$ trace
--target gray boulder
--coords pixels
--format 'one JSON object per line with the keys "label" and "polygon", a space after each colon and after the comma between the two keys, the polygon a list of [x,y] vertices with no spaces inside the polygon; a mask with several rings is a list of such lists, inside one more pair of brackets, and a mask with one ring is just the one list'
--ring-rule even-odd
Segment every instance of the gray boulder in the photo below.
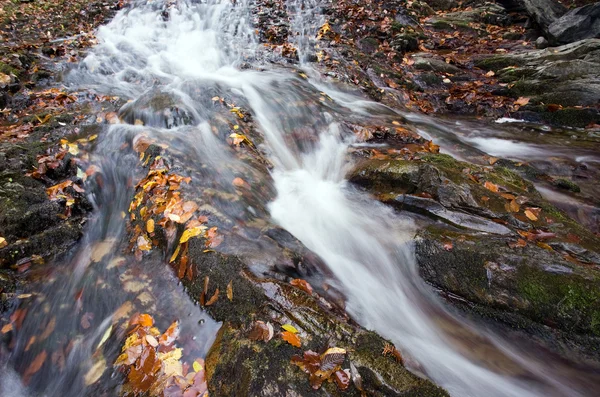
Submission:
{"label": "gray boulder", "polygon": [[590,38],[600,38],[600,2],[577,8],[570,11],[549,25],[548,30],[549,40],[554,44],[564,44]]}

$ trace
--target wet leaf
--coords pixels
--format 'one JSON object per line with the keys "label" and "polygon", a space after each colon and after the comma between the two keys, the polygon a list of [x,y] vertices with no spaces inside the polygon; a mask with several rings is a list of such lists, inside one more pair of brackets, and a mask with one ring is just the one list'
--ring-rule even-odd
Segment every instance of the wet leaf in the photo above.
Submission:
{"label": "wet leaf", "polygon": [[151,248],[151,241],[144,235],[140,235],[137,239],[137,248],[142,251],[149,251]]}
{"label": "wet leaf", "polygon": [[175,320],[169,327],[161,336],[159,340],[160,344],[164,346],[168,346],[172,344],[179,336],[180,329],[179,328],[179,322]]}
{"label": "wet leaf", "polygon": [[554,251],[554,249],[549,245],[543,242],[539,241],[535,244],[540,247],[545,249],[549,251]]}
{"label": "wet leaf", "polygon": [[28,383],[29,378],[40,370],[44,363],[47,357],[47,352],[44,350],[38,354],[30,364],[23,374],[23,378],[26,384],[27,383]]}
{"label": "wet leaf", "polygon": [[217,288],[211,298],[206,302],[206,306],[210,306],[215,303],[218,299],[219,293],[219,288]]}
{"label": "wet leaf", "polygon": [[290,344],[296,347],[301,347],[301,341],[299,337],[295,334],[288,331],[285,331],[281,333],[282,338]]}
{"label": "wet leaf", "polygon": [[197,359],[196,361],[193,362],[193,369],[195,372],[199,372],[203,370],[204,369],[202,364],[199,363]]}
{"label": "wet leaf", "polygon": [[146,342],[151,346],[153,347],[157,347],[159,344],[159,343],[154,336],[150,335],[146,335],[145,338]]}
{"label": "wet leaf", "polygon": [[285,324],[280,327],[286,331],[290,332],[294,334],[297,334],[298,332],[298,330],[293,326],[289,324]]}
{"label": "wet leaf", "polygon": [[498,158],[494,157],[490,157],[488,160],[488,161],[490,165],[494,165],[498,160]]}
{"label": "wet leaf", "polygon": [[262,321],[255,321],[249,334],[248,337],[251,340],[257,341],[261,340],[267,342],[273,338],[274,332],[272,325],[270,323],[266,323]]}
{"label": "wet leaf", "polygon": [[516,105],[520,106],[524,106],[528,104],[530,100],[530,98],[523,97],[519,97],[514,103]]}
{"label": "wet leaf", "polygon": [[313,293],[313,289],[311,285],[306,281],[302,279],[294,279],[289,283],[292,285],[304,291],[310,295]]}
{"label": "wet leaf", "polygon": [[0,237],[0,248],[3,248],[7,246],[8,244],[5,238],[4,237]]}
{"label": "wet leaf", "polygon": [[530,209],[526,209],[524,212],[528,219],[530,219],[532,221],[537,221],[538,219],[538,218]]}
{"label": "wet leaf", "polygon": [[515,212],[515,213],[519,212],[520,208],[519,204],[515,201],[517,200],[512,200],[511,202],[510,200],[509,208],[511,212]]}
{"label": "wet leaf", "polygon": [[242,178],[236,177],[232,182],[233,185],[237,187],[243,187],[245,185],[245,181]]}
{"label": "wet leaf", "polygon": [[83,329],[87,329],[91,326],[91,322],[94,318],[94,314],[90,312],[86,312],[82,317],[80,323],[80,324]]}
{"label": "wet leaf", "polygon": [[487,181],[484,183],[484,187],[489,190],[496,193],[499,192],[499,186],[491,182]]}
{"label": "wet leaf", "polygon": [[141,314],[137,317],[138,318],[133,320],[132,325],[138,324],[143,327],[151,327],[154,323],[154,319],[148,314],[143,313],[145,314]]}
{"label": "wet leaf", "polygon": [[443,246],[444,250],[448,251],[452,251],[453,247],[453,243],[450,241],[448,241],[443,244]]}
{"label": "wet leaf", "polygon": [[197,226],[190,229],[185,230],[180,239],[180,244],[186,242],[190,239],[197,236],[201,235],[206,229],[206,227],[201,225],[202,226]]}
{"label": "wet leaf", "polygon": [[155,228],[154,220],[151,217],[146,223],[146,231],[149,233],[153,233]]}
{"label": "wet leaf", "polygon": [[232,281],[230,281],[227,286],[226,295],[227,293],[227,298],[231,301],[233,300],[233,296]]}
{"label": "wet leaf", "polygon": [[90,368],[84,377],[84,381],[86,386],[90,386],[99,380],[106,369],[106,362],[104,358],[100,357]]}
{"label": "wet leaf", "polygon": [[96,349],[97,351],[108,339],[112,331],[112,325],[110,325],[106,330],[103,335]]}
{"label": "wet leaf", "polygon": [[342,370],[339,370],[334,373],[334,379],[338,387],[342,390],[346,390],[348,387],[350,383],[350,377],[347,372]]}

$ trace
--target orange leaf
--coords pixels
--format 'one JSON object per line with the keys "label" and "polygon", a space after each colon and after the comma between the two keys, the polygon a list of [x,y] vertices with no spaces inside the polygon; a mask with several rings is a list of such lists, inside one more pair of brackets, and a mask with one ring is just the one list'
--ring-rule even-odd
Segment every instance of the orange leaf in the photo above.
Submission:
{"label": "orange leaf", "polygon": [[288,331],[284,331],[281,335],[283,339],[289,343],[290,344],[296,347],[301,347],[301,341],[298,335],[295,334]]}
{"label": "orange leaf", "polygon": [[25,381],[25,383],[28,383],[28,380],[31,376],[39,371],[44,363],[47,357],[47,354],[45,350],[44,350],[36,356],[34,360],[31,363],[23,375],[23,377]]}
{"label": "orange leaf", "polygon": [[537,221],[538,219],[538,218],[530,209],[526,209],[524,212],[528,219],[530,219],[532,221]]}
{"label": "orange leaf", "polygon": [[302,279],[294,279],[289,283],[292,285],[304,291],[310,295],[311,293],[312,295],[313,290],[310,284],[306,281]]}
{"label": "orange leaf", "polygon": [[494,157],[490,157],[488,161],[490,165],[494,165],[498,160],[498,158]]}
{"label": "orange leaf", "polygon": [[232,181],[233,185],[237,187],[241,187],[245,185],[245,181],[241,178],[237,177]]}
{"label": "orange leaf", "polygon": [[211,298],[206,302],[206,306],[209,306],[215,303],[218,299],[219,292],[219,288],[217,288]]}
{"label": "orange leaf", "polygon": [[154,321],[152,317],[148,314],[140,314],[137,319],[134,320],[133,324],[138,324],[143,327],[150,327],[153,325]]}
{"label": "orange leaf", "polygon": [[524,106],[528,104],[530,100],[530,98],[523,97],[519,97],[514,103],[515,105]]}
{"label": "orange leaf", "polygon": [[519,204],[515,201],[517,200],[512,200],[509,205],[509,208],[511,212],[519,212],[520,208]]}
{"label": "orange leaf", "polygon": [[499,190],[499,186],[491,182],[487,181],[484,183],[484,187],[489,190],[497,193]]}

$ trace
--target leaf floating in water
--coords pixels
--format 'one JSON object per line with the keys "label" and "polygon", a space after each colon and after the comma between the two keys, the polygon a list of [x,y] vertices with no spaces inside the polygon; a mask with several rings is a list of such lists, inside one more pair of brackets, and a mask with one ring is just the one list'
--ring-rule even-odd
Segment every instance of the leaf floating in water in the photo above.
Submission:
{"label": "leaf floating in water", "polygon": [[86,386],[90,386],[99,380],[106,369],[106,362],[104,358],[100,356],[88,371],[84,377],[84,381]]}
{"label": "leaf floating in water", "polygon": [[297,347],[301,347],[301,341],[299,337],[295,334],[288,331],[285,331],[281,333],[282,338],[286,341],[293,346]]}
{"label": "leaf floating in water", "polygon": [[237,187],[243,187],[246,183],[242,178],[236,177],[232,182],[233,185]]}
{"label": "leaf floating in water", "polygon": [[30,377],[39,371],[43,365],[47,357],[47,352],[44,350],[38,354],[34,359],[26,370],[23,375],[24,382],[27,384],[29,381]]}
{"label": "leaf floating in water", "polygon": [[151,248],[151,241],[144,235],[140,235],[137,240],[137,248],[142,251],[149,251]]}
{"label": "leaf floating in water", "polygon": [[163,334],[160,338],[159,343],[164,346],[168,346],[174,343],[174,342],[179,336],[180,329],[179,328],[179,322],[175,320]]}
{"label": "leaf floating in water", "polygon": [[97,350],[107,341],[110,336],[113,326],[112,328],[112,325],[108,327],[98,345],[96,349]]}
{"label": "leaf floating in water", "polygon": [[294,279],[289,283],[292,285],[304,291],[310,295],[312,295],[313,290],[311,285],[306,281],[302,279]]}

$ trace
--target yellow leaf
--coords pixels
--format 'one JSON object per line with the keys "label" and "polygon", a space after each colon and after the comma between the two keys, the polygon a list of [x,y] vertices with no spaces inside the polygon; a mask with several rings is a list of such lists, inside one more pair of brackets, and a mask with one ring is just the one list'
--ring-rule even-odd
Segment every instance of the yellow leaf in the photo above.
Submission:
{"label": "yellow leaf", "polygon": [[8,245],[8,244],[5,238],[4,237],[0,237],[0,248],[2,248]]}
{"label": "yellow leaf", "polygon": [[186,242],[190,239],[194,237],[198,236],[203,233],[206,228],[205,226],[200,225],[184,231],[180,239],[180,244]]}
{"label": "yellow leaf", "polygon": [[178,245],[170,259],[169,262],[170,263],[174,262],[178,255],[180,251],[181,245]]}
{"label": "yellow leaf", "polygon": [[104,358],[100,357],[91,367],[88,371],[84,377],[84,383],[88,386],[96,382],[100,379],[106,368],[106,362]]}
{"label": "yellow leaf", "polygon": [[532,220],[533,221],[537,221],[538,219],[538,217],[530,210],[528,209],[524,211],[524,212],[528,219]]}
{"label": "yellow leaf", "polygon": [[112,331],[112,325],[108,327],[108,328],[105,332],[101,340],[96,349],[99,349],[108,339]]}
{"label": "yellow leaf", "polygon": [[193,367],[194,371],[198,373],[199,372],[203,370],[203,368],[201,364],[196,361],[193,362]]}
{"label": "yellow leaf", "polygon": [[484,187],[489,190],[497,193],[499,190],[499,186],[491,182],[487,181],[484,183]]}
{"label": "yellow leaf", "polygon": [[227,297],[231,302],[233,299],[233,294],[232,285],[232,281],[230,281],[227,286],[227,291],[226,289]]}
{"label": "yellow leaf", "polygon": [[154,231],[155,224],[153,219],[149,219],[146,224],[146,229],[148,233],[153,233]]}
{"label": "yellow leaf", "polygon": [[511,212],[515,212],[515,213],[519,212],[520,208],[519,204],[515,201],[517,200],[514,200],[510,201],[509,207],[511,211]]}
{"label": "yellow leaf", "polygon": [[283,329],[294,334],[297,334],[298,332],[298,330],[296,328],[289,324],[286,324],[282,325],[282,327]]}

